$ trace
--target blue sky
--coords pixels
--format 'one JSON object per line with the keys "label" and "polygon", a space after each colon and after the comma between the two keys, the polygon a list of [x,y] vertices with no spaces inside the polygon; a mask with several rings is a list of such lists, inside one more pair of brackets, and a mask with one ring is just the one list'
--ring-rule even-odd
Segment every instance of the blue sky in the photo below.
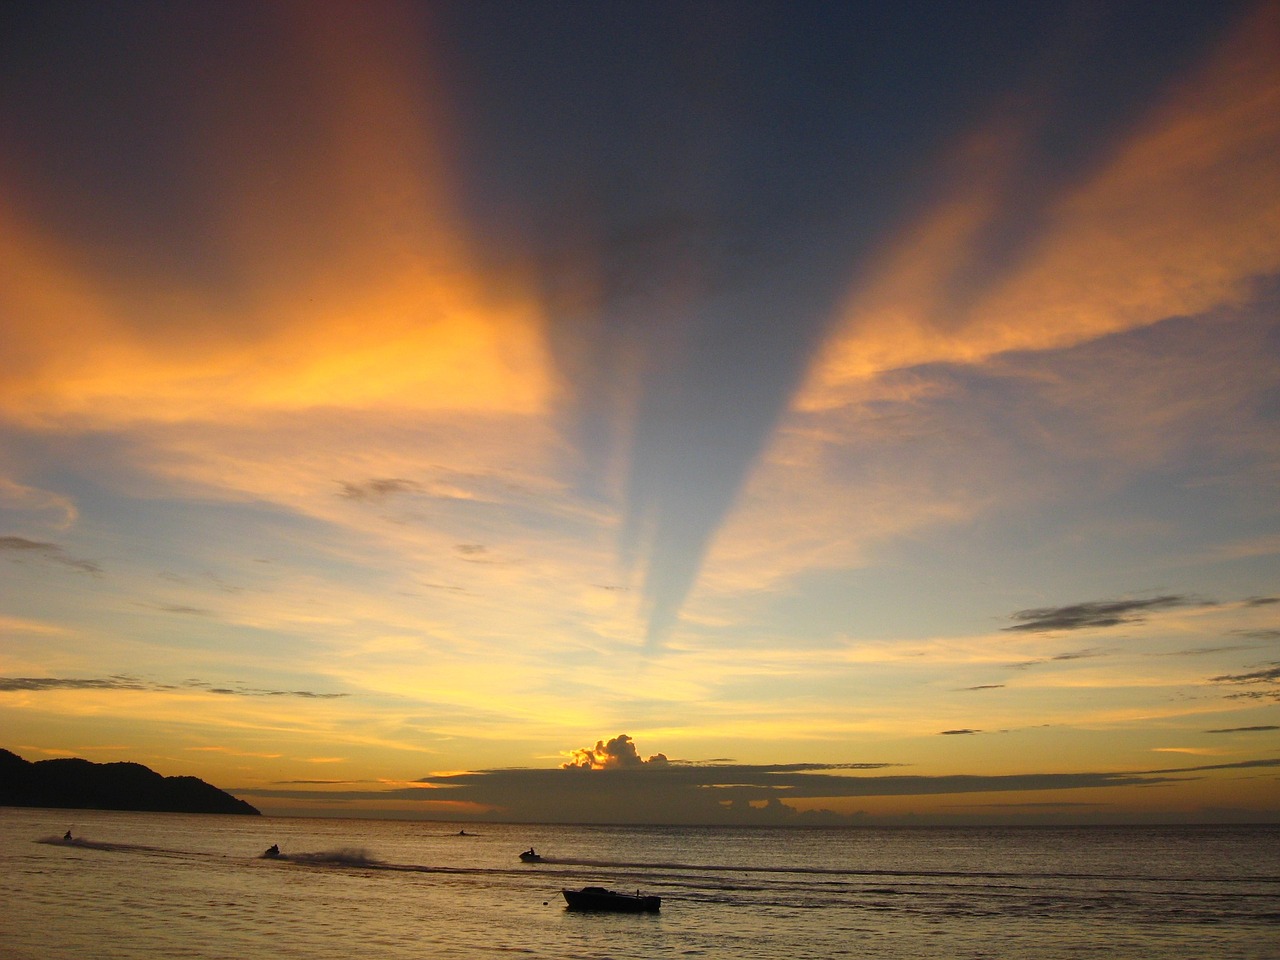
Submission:
{"label": "blue sky", "polygon": [[[273,812],[543,818],[568,788],[577,818],[615,808],[621,777],[648,777],[627,818],[1274,819],[1277,808],[1280,553],[1277,322],[1280,264],[1280,17],[1275,4],[648,4],[124,4],[108,7],[14,3],[6,8],[0,90],[0,713],[8,747],[30,759],[71,754],[201,776]],[[561,769],[590,747],[594,771]]]}

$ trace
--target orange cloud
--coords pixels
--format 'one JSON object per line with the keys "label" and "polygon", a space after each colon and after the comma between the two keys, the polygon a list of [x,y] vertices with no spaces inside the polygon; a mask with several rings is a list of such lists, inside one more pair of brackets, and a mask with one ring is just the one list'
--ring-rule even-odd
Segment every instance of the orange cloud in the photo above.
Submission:
{"label": "orange cloud", "polygon": [[[1161,461],[1210,437],[1211,449],[1270,456],[1272,432],[1241,417],[1248,398],[1271,379],[1262,329],[1228,313],[1249,299],[1254,277],[1280,270],[1280,63],[1280,10],[1270,5],[1247,22],[1122,140],[1093,176],[1050,200],[1039,230],[985,287],[956,291],[986,266],[975,259],[984,236],[1003,223],[1002,194],[1032,120],[1009,112],[967,138],[944,162],[951,188],[865,269],[842,308],[841,322],[716,540],[686,618],[715,617],[717,597],[738,598],[807,570],[860,566],[878,544],[924,529],[966,521],[1000,502],[1006,507],[1039,498],[1062,482],[1059,470],[1046,466],[1059,451],[1019,447],[1027,439],[1008,429],[1016,409],[988,418],[954,378],[911,367],[936,363],[979,364],[1007,351],[1045,351],[1044,356],[1012,358],[998,372],[1025,382],[1021,396],[1043,414],[1073,413],[1053,423],[1053,444],[1102,470]],[[1200,325],[1164,335],[1158,360],[1141,343],[1121,349],[1088,348],[1092,341],[1180,315],[1207,315]],[[1027,436],[1044,438],[1042,422],[1028,426]]]}
{"label": "orange cloud", "polygon": [[639,754],[631,737],[625,734],[620,734],[606,742],[598,739],[594,747],[578,748],[571,751],[569,760],[561,764],[562,769],[607,769],[632,768],[650,764],[662,766],[667,763],[667,757],[663,754],[655,754],[645,761]]}
{"label": "orange cloud", "polygon": [[400,37],[390,8],[341,6],[315,11],[299,6],[277,71],[302,80],[290,84],[304,142],[269,127],[275,115],[247,91],[236,109],[197,134],[208,218],[190,228],[201,235],[208,258],[228,264],[221,285],[162,272],[163,267],[121,250],[89,249],[78,238],[53,234],[24,218],[13,185],[0,192],[0,330],[6,345],[7,367],[0,385],[0,416],[29,425],[67,420],[97,426],[125,421],[239,420],[253,411],[337,407],[532,413],[545,409],[553,383],[543,343],[541,310],[519,268],[482,268],[449,199],[456,192],[444,147],[449,139],[405,40]]}
{"label": "orange cloud", "polygon": [[1280,9],[1267,4],[1130,136],[1100,173],[1050,207],[1050,220],[1019,271],[968,303],[951,302],[947,285],[969,255],[968,247],[995,212],[999,170],[984,163],[994,143],[1005,154],[1019,137],[1014,123],[978,138],[949,161],[955,184],[951,196],[904,232],[847,299],[842,327],[797,403],[804,410],[843,405],[857,384],[883,371],[934,362],[976,362],[1003,351],[1061,348],[1177,315],[1195,314],[1246,299],[1252,277],[1280,270],[1280,78]]}

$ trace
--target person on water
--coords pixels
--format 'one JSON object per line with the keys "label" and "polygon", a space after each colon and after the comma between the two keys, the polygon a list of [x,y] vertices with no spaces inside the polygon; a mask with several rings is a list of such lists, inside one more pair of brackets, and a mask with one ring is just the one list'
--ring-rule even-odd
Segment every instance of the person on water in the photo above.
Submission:
{"label": "person on water", "polygon": [[274,844],[266,850],[263,855],[264,857],[271,858],[277,857],[281,854],[277,844]]}
{"label": "person on water", "polygon": [[72,834],[69,829],[64,835],[63,839],[66,841],[70,841],[73,839]]}

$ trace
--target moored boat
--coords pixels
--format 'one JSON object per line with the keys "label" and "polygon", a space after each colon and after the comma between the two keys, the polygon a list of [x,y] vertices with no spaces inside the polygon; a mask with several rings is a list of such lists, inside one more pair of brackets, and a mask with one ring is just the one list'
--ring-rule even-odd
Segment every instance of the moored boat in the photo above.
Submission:
{"label": "moored boat", "polygon": [[562,892],[569,910],[635,913],[647,912],[656,913],[660,911],[661,898],[657,896],[642,895],[638,892],[634,895],[620,893],[603,888],[590,886],[577,890],[564,889]]}

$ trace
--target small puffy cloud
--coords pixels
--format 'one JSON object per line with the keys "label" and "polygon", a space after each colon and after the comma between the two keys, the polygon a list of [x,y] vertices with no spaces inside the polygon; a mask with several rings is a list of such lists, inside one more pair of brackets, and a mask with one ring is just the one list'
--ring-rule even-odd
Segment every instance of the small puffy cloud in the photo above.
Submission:
{"label": "small puffy cloud", "polygon": [[640,757],[631,737],[625,734],[620,734],[608,741],[598,740],[594,747],[580,748],[572,751],[570,760],[561,765],[561,769],[622,769],[642,767],[646,765],[662,766],[668,764],[668,758],[662,754],[656,754],[645,760]]}

